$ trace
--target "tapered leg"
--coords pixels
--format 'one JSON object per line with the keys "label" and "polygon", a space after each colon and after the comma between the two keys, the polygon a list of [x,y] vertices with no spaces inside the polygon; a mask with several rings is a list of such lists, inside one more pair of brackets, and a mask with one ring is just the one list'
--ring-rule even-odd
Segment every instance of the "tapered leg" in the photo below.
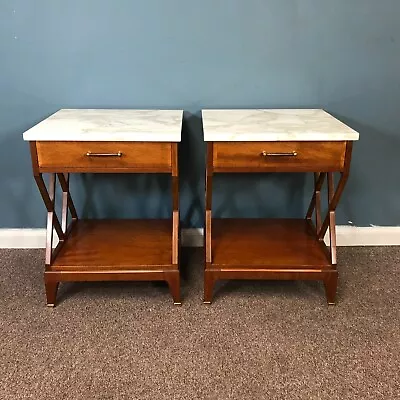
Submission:
{"label": "tapered leg", "polygon": [[211,304],[213,296],[213,291],[216,280],[214,276],[213,272],[205,270],[204,273],[204,304]]}
{"label": "tapered leg", "polygon": [[56,301],[57,292],[59,284],[59,282],[45,282],[46,295],[47,299],[47,306],[50,307],[55,307]]}
{"label": "tapered leg", "polygon": [[180,284],[180,276],[179,271],[172,271],[166,273],[166,280],[169,286],[170,292],[173,298],[174,305],[181,305]]}
{"label": "tapered leg", "polygon": [[325,291],[328,304],[329,305],[335,305],[335,301],[337,290],[338,274],[336,270],[335,272],[329,273],[324,280]]}

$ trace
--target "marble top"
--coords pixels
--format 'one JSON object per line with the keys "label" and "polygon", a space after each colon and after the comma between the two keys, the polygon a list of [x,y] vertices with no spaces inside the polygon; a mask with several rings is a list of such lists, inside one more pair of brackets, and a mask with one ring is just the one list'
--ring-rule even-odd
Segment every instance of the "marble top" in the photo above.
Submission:
{"label": "marble top", "polygon": [[360,135],[355,131],[322,109],[253,109],[241,110],[202,110],[204,140],[208,142],[215,141],[327,141],[358,140]]}
{"label": "marble top", "polygon": [[180,142],[183,110],[135,110],[101,109],[62,109],[30,129],[23,134],[24,140],[31,141],[137,141],[162,142]]}

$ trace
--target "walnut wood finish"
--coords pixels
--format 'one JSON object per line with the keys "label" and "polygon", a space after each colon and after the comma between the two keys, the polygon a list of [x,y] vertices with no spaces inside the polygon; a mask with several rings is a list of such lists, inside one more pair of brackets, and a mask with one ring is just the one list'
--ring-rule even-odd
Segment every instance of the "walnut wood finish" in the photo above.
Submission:
{"label": "walnut wood finish", "polygon": [[173,216],[172,223],[172,262],[178,269],[179,257],[179,219],[180,221],[179,212],[179,187],[178,164],[178,152],[177,143],[173,143],[171,148],[172,154],[172,212]]}
{"label": "walnut wood finish", "polygon": [[321,243],[315,239],[315,231],[306,219],[212,219],[212,259],[213,265],[235,267],[243,269],[257,267],[267,267],[285,269],[292,269],[298,267],[309,269],[329,268],[331,264],[329,258]]}
{"label": "walnut wood finish", "polygon": [[[204,281],[204,302],[210,305],[213,295],[213,288],[216,281],[220,279],[323,280],[328,304],[335,304],[337,286],[335,212],[349,174],[352,148],[352,142],[281,142],[271,143],[237,142],[223,143],[207,143],[206,220],[205,240],[206,246],[206,259]],[[211,207],[212,189],[212,176],[214,172],[264,172],[264,171],[287,172],[314,171],[314,192],[305,219],[213,219]],[[272,161],[253,158],[251,154],[264,151],[278,153],[295,151],[298,156],[272,156]],[[323,221],[321,213],[321,190],[327,177],[328,186],[328,212]],[[330,247],[326,246],[323,240],[328,227],[330,236]],[[334,182],[334,172],[340,172],[341,177],[335,191]],[[315,226],[311,219],[315,212]]]}
{"label": "walnut wood finish", "polygon": [[212,216],[212,188],[213,166],[213,148],[212,144],[207,144],[207,152],[206,175],[206,183],[205,216],[205,232],[206,230],[205,239],[205,258],[207,263],[210,263],[212,259],[211,232],[212,234],[211,228],[212,224],[211,220]]}
{"label": "walnut wood finish", "polygon": [[311,201],[306,215],[306,219],[311,220],[313,212],[315,211],[316,227],[318,232],[321,227],[321,196],[320,192],[324,182],[326,174],[324,173],[314,173],[314,193]]}
{"label": "walnut wood finish", "polygon": [[215,142],[213,145],[213,168],[215,172],[289,172],[342,171],[344,168],[344,160],[345,156],[346,142],[294,142]]}
{"label": "walnut wood finish", "polygon": [[133,269],[140,270],[172,269],[172,248],[171,244],[172,230],[172,220],[168,219],[162,220],[79,220],[70,233],[67,241],[50,267],[48,271],[78,270],[110,270],[114,268],[120,270],[129,270]]}
{"label": "walnut wood finish", "polygon": [[[173,152],[172,151],[173,144],[160,142],[66,142],[36,141],[38,164],[40,172],[99,172],[103,173],[130,172],[135,173],[158,172],[171,173]],[[87,152],[93,154],[88,157]]]}
{"label": "walnut wood finish", "polygon": [[50,185],[50,195],[47,188],[43,178],[42,174],[38,173],[38,174],[34,176],[36,182],[45,205],[48,212],[48,221],[52,221],[52,225],[53,225],[56,232],[60,239],[63,239],[64,237],[63,231],[57,215],[54,214],[54,209],[55,203],[54,196],[51,195],[54,190],[56,189],[51,187],[55,184],[55,174],[50,174],[51,180]]}
{"label": "walnut wood finish", "polygon": [[78,218],[77,212],[69,192],[69,174],[67,173],[64,174],[60,173],[57,174],[63,193],[62,220],[62,224],[63,232],[66,233],[67,223],[68,211],[70,211],[72,219],[75,220]]}
{"label": "walnut wood finish", "polygon": [[[331,261],[333,265],[337,265],[336,248],[336,228],[335,215],[335,211],[330,208],[328,212],[329,214],[329,239],[331,255]],[[333,173],[328,173],[328,204],[330,205],[333,199],[334,193],[334,186]],[[319,230],[317,226],[317,233]]]}
{"label": "walnut wood finish", "polygon": [[[341,175],[338,185],[335,192],[332,197],[329,201],[329,211],[335,211],[340,199],[349,176],[352,148],[353,142],[347,142],[346,150],[345,163],[345,168]],[[328,214],[325,218],[321,228],[318,232],[318,239],[322,240],[329,226],[330,220],[330,215]]]}
{"label": "walnut wood finish", "polygon": [[[55,174],[50,174],[49,191],[49,197],[51,204],[51,208],[48,212],[47,220],[46,239],[46,250],[45,261],[46,265],[50,265],[52,261],[52,252],[53,234],[53,230],[55,215],[54,217],[55,211],[54,212],[55,204],[55,196],[56,182],[56,178]],[[64,231],[60,234],[62,241],[64,238]]]}
{"label": "walnut wood finish", "polygon": [[[163,280],[168,283],[174,304],[181,304],[179,262],[179,197],[178,148],[176,143],[98,142],[31,142],[30,147],[34,177],[48,212],[47,228],[45,282],[47,306],[55,306],[59,282],[68,281],[94,281],[115,280],[119,281],[148,280]],[[172,178],[172,218],[167,220],[79,220],[70,192],[68,172],[105,172],[114,173],[137,172],[169,172]],[[62,192],[61,224],[55,212],[55,198],[57,176]],[[121,157],[105,156],[86,157],[86,151],[101,153],[123,152]],[[50,180],[47,189],[42,172],[49,172]],[[53,230],[59,238],[59,244],[53,249]]]}

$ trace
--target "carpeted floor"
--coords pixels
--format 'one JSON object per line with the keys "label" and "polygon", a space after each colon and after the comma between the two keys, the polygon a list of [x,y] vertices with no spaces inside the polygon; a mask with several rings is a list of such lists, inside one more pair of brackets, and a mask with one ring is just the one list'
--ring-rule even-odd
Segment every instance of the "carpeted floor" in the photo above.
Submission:
{"label": "carpeted floor", "polygon": [[217,399],[400,399],[400,248],[341,248],[338,253],[340,278],[337,307],[326,306],[322,282],[225,282],[218,285],[214,302],[210,307],[202,304],[202,250],[186,250],[183,262],[183,307],[173,306],[167,286],[161,283],[78,283],[61,285],[59,292],[59,305],[54,309],[46,309],[42,276],[44,253],[40,250],[0,250],[0,400],[45,399]]}

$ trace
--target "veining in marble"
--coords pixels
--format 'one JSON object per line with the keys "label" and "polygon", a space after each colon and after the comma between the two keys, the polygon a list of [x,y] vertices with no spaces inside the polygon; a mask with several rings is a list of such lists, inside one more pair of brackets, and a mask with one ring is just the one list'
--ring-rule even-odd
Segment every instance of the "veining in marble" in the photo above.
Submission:
{"label": "veining in marble", "polygon": [[235,110],[202,110],[204,141],[319,141],[359,140],[359,134],[351,128],[321,109],[259,109]]}
{"label": "veining in marble", "polygon": [[180,142],[183,112],[182,110],[129,110],[107,109],[62,109],[30,129],[23,134],[24,140],[31,141],[37,140],[46,141],[143,141],[166,142]]}

